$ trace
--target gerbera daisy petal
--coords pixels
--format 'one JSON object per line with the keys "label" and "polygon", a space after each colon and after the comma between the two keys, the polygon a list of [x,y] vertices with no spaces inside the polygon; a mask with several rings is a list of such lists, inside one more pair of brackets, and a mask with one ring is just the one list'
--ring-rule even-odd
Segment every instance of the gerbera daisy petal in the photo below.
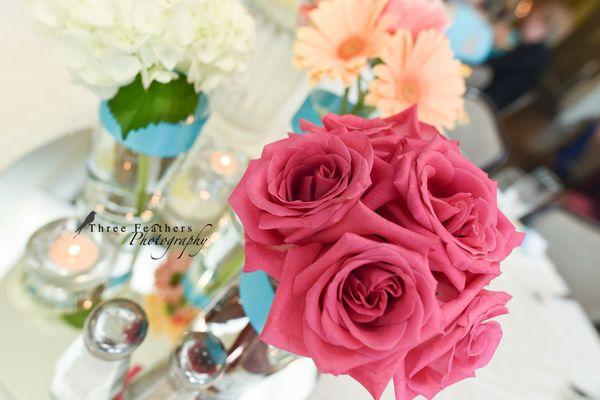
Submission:
{"label": "gerbera daisy petal", "polygon": [[395,32],[400,29],[407,30],[415,37],[421,32],[429,29],[433,29],[439,32],[443,31],[447,26],[449,22],[448,10],[444,3],[440,0],[390,0],[385,7],[384,14],[394,16],[394,21],[391,27],[391,33]]}
{"label": "gerbera daisy petal", "polygon": [[299,29],[294,48],[294,62],[300,67],[309,69],[309,76],[313,81],[323,76],[341,79],[345,86],[349,86],[354,81],[370,59],[379,56],[381,47],[391,22],[390,16],[381,16],[388,0],[323,0],[308,14],[310,25]]}
{"label": "gerbera daisy petal", "polygon": [[366,102],[378,108],[384,116],[396,114],[416,104],[418,108],[418,116],[421,121],[440,128],[452,128],[456,120],[462,115],[464,103],[462,97],[465,91],[465,86],[460,63],[454,59],[447,38],[441,33],[431,29],[421,32],[414,43],[410,31],[400,30],[385,40],[381,56],[384,63],[374,67],[375,80],[370,85]]}

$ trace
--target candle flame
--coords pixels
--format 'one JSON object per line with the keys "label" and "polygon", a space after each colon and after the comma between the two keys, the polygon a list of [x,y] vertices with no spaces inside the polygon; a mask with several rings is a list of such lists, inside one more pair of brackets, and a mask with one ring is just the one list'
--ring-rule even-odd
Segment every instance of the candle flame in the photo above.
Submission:
{"label": "candle flame", "polygon": [[228,166],[231,164],[232,160],[230,156],[225,154],[220,157],[220,161],[223,166]]}
{"label": "candle flame", "polygon": [[69,255],[74,256],[78,255],[79,254],[81,250],[80,246],[76,244],[73,244],[69,246],[67,251]]}
{"label": "candle flame", "polygon": [[199,195],[202,200],[208,200],[210,197],[210,193],[208,191],[204,190],[203,190],[201,191],[200,191]]}

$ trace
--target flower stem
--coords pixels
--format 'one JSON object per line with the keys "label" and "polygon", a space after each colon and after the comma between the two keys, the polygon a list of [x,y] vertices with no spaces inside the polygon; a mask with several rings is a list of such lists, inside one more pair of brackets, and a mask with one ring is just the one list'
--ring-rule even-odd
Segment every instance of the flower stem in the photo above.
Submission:
{"label": "flower stem", "polygon": [[346,87],[348,88],[345,88],[343,97],[342,98],[341,106],[340,110],[340,114],[345,114],[347,113],[350,88],[351,87]]}
{"label": "flower stem", "polygon": [[140,152],[137,157],[137,161],[136,190],[136,216],[140,216],[142,212],[146,209],[147,197],[147,190],[149,174],[149,170],[150,160],[148,156]]}
{"label": "flower stem", "polygon": [[351,110],[350,112],[351,114],[360,115],[364,107],[364,103],[367,92],[367,89],[363,90],[362,79],[361,75],[358,75],[356,82],[358,96],[358,100],[357,102]]}

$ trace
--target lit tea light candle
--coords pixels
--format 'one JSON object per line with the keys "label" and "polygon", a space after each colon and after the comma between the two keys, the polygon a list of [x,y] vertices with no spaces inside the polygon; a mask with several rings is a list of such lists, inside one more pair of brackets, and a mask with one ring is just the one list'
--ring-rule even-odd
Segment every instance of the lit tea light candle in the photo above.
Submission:
{"label": "lit tea light candle", "polygon": [[61,269],[68,273],[78,272],[86,270],[93,266],[99,258],[99,250],[97,246],[91,238],[84,234],[74,237],[74,232],[65,232],[59,236],[50,244],[48,252],[51,261]]}
{"label": "lit tea light candle", "polygon": [[213,170],[218,174],[225,176],[231,176],[236,174],[238,170],[238,163],[236,159],[230,154],[224,152],[216,151],[211,154],[210,159],[210,163]]}

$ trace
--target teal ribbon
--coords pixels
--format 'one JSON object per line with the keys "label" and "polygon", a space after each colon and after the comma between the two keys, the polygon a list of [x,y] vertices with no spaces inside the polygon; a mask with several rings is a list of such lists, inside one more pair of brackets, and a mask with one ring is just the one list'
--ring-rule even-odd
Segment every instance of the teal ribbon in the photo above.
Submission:
{"label": "teal ribbon", "polygon": [[208,99],[205,95],[201,93],[194,115],[194,118],[192,122],[183,121],[179,123],[170,123],[162,122],[158,124],[153,124],[141,129],[136,130],[129,133],[126,140],[123,140],[121,128],[118,122],[114,117],[106,101],[102,101],[100,105],[100,118],[101,122],[107,131],[121,144],[125,147],[135,152],[157,157],[171,158],[188,151],[192,146],[209,116]]}
{"label": "teal ribbon", "polygon": [[254,329],[260,334],[263,330],[266,323],[275,294],[275,292],[267,275],[263,270],[250,273],[243,273],[240,275],[239,292],[243,309]]}
{"label": "teal ribbon", "polygon": [[191,267],[183,276],[182,281],[182,285],[185,299],[189,303],[198,307],[202,309],[206,307],[210,302],[210,298],[205,295],[201,293],[196,289],[194,283],[190,279],[190,272],[192,269]]}
{"label": "teal ribbon", "polygon": [[295,133],[302,133],[300,129],[300,120],[303,119],[318,125],[322,125],[321,120],[323,116],[329,113],[338,113],[341,107],[342,97],[328,91],[320,89],[315,89],[307,97],[292,119],[292,126]]}

